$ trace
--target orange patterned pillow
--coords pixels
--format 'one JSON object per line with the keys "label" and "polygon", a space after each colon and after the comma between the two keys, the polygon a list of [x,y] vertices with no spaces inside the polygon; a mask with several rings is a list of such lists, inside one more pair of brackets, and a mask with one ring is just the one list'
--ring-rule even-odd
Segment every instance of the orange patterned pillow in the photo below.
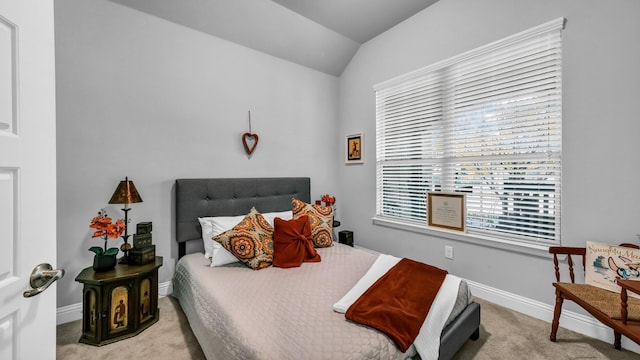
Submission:
{"label": "orange patterned pillow", "polygon": [[255,208],[252,208],[242,221],[232,228],[214,237],[213,240],[217,241],[227,250],[252,269],[257,270],[270,266],[273,261],[273,228]]}
{"label": "orange patterned pillow", "polygon": [[297,199],[293,198],[292,201],[292,207],[293,219],[297,219],[302,216],[307,215],[311,224],[312,238],[315,247],[327,247],[332,246],[333,211],[332,207],[325,207],[318,205],[313,205],[305,203]]}

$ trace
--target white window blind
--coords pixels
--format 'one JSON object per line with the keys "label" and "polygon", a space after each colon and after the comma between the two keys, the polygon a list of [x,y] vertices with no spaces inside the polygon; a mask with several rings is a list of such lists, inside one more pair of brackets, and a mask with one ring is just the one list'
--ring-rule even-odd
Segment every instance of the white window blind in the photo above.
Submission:
{"label": "white window blind", "polygon": [[561,18],[488,45],[375,86],[376,98],[376,115],[377,217],[413,221],[426,221],[426,194],[430,191],[464,192],[467,200],[467,231],[487,237],[529,242],[556,244],[560,242],[561,169],[561,53],[561,31],[565,21]]}

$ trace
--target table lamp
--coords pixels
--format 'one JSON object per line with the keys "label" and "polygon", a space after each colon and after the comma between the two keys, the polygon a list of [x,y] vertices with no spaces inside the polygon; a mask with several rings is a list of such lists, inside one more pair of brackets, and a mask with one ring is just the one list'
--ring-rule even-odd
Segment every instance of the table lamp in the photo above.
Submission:
{"label": "table lamp", "polygon": [[108,203],[111,204],[125,204],[123,209],[124,213],[124,234],[122,237],[125,243],[119,248],[124,252],[124,256],[118,262],[126,264],[128,259],[128,252],[133,246],[127,242],[129,236],[127,231],[128,223],[128,212],[130,209],[127,204],[142,202],[142,200],[133,182],[128,180],[128,177],[125,177],[125,180],[120,182]]}

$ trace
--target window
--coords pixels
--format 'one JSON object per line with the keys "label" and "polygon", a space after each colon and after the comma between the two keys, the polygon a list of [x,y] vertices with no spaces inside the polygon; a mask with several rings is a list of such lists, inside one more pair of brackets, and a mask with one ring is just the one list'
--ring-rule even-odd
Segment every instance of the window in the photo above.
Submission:
{"label": "window", "polygon": [[432,191],[464,192],[467,200],[467,233],[494,239],[541,244],[560,244],[561,170],[561,32],[564,22],[562,18],[375,86],[376,98],[376,155],[377,201],[376,218],[402,222],[426,224],[426,193]]}

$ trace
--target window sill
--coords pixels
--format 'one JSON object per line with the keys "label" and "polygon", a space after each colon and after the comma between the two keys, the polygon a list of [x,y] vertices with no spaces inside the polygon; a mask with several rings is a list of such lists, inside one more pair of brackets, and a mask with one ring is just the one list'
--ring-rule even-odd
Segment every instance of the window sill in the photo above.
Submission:
{"label": "window sill", "polygon": [[372,218],[373,224],[390,228],[418,233],[455,241],[470,243],[470,244],[497,249],[505,251],[546,258],[550,258],[551,256],[548,251],[550,245],[528,243],[511,241],[504,239],[491,238],[474,234],[465,233],[431,228],[420,222],[403,221],[376,216]]}

